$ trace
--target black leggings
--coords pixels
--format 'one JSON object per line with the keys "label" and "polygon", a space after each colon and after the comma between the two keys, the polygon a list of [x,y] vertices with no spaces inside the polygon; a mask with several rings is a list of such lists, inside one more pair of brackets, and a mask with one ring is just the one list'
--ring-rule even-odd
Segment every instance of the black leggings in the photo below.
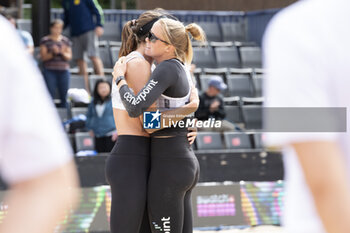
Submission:
{"label": "black leggings", "polygon": [[147,201],[148,209],[152,232],[156,233],[160,232],[164,233],[168,232],[175,233],[189,233],[193,232],[192,219],[191,196],[191,191],[198,181],[199,175],[199,163],[188,141],[186,136],[178,136],[170,138],[151,138],[151,171],[149,176]]}
{"label": "black leggings", "polygon": [[124,135],[120,135],[106,162],[106,177],[111,187],[112,197],[110,223],[111,233],[151,233],[147,212],[146,202],[147,188],[147,184],[150,167],[150,138],[141,136]]}

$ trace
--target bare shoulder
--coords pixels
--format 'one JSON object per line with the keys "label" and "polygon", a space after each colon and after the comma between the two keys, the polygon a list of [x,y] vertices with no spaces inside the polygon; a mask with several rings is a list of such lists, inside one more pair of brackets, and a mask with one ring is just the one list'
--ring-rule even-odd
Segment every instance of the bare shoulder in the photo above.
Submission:
{"label": "bare shoulder", "polygon": [[135,69],[135,68],[139,70],[143,69],[147,69],[147,71],[150,70],[151,66],[150,63],[145,60],[146,59],[140,58],[135,58],[131,60],[127,63],[128,65],[128,72],[130,67],[130,69]]}
{"label": "bare shoulder", "polygon": [[127,63],[127,65],[126,80],[130,86],[136,93],[140,91],[142,88],[147,82],[151,73],[151,65],[145,60],[141,58],[135,58],[131,60]]}
{"label": "bare shoulder", "polygon": [[134,58],[127,63],[127,67],[126,78],[130,80],[134,79],[135,78],[143,80],[148,80],[149,77],[151,72],[151,65],[145,59],[139,58]]}

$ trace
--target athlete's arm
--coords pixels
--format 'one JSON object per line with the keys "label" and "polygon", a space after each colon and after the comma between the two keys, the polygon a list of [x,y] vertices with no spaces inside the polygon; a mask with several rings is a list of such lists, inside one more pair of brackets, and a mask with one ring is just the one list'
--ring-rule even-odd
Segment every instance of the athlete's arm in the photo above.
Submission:
{"label": "athlete's arm", "polygon": [[350,222],[348,221],[350,218],[350,189],[347,180],[348,175],[345,166],[344,156],[342,154],[337,143],[330,141],[317,141],[313,142],[305,142],[293,143],[292,145],[296,152],[304,174],[306,181],[314,199],[316,209],[328,233],[329,232],[345,233],[350,232]]}
{"label": "athlete's arm", "polygon": [[177,121],[181,120],[188,115],[189,115],[197,110],[199,105],[199,99],[198,92],[197,88],[193,85],[191,89],[190,102],[187,104],[181,107],[163,112],[165,115],[175,116],[170,118],[172,119],[172,120],[177,122]]}
{"label": "athlete's arm", "polygon": [[[127,68],[125,74],[126,80],[130,86],[134,91],[134,93],[137,93],[141,91],[141,90],[146,84],[151,74],[151,65],[145,60],[141,58],[134,58],[128,62]],[[139,117],[140,119],[140,123],[142,126],[143,122],[143,116],[142,113]],[[156,108],[156,104],[154,103],[149,107],[152,109]]]}
{"label": "athlete's arm", "polygon": [[[199,103],[198,91],[194,85],[193,84],[191,91],[190,99],[190,103],[187,104],[181,107],[161,112],[163,117],[170,119],[171,121],[175,123],[183,119],[187,116],[196,111],[198,107]],[[157,129],[145,129],[147,133],[151,134],[159,130],[163,129],[163,125],[161,128]],[[152,106],[149,110],[154,111],[155,107],[155,105],[153,109],[152,110]],[[143,117],[141,114],[141,117],[140,117],[143,123]]]}
{"label": "athlete's arm", "polygon": [[[141,115],[143,111],[150,107],[165,90],[171,86],[177,81],[174,74],[176,71],[170,62],[165,61],[160,64],[157,67],[151,75],[150,79],[137,95],[135,95],[124,80],[120,81],[118,85],[120,97],[130,117],[137,117]],[[120,75],[124,75],[125,74],[118,69],[118,61],[115,67],[115,72],[113,72],[114,80]]]}

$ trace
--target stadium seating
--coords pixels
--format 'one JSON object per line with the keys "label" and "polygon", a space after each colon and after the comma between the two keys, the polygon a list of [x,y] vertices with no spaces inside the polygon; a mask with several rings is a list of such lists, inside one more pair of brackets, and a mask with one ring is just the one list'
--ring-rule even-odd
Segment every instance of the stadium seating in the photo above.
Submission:
{"label": "stadium seating", "polygon": [[110,51],[111,50],[107,47],[100,47],[99,50],[99,54],[103,64],[104,68],[104,72],[106,73],[110,73],[114,70],[112,70],[113,66],[112,59]]}
{"label": "stadium seating", "polygon": [[95,148],[94,140],[90,135],[88,132],[77,132],[76,134],[75,132],[75,136],[76,150],[77,152],[87,150],[94,150]]}
{"label": "stadium seating", "polygon": [[233,123],[241,123],[243,122],[241,110],[240,106],[236,106],[224,105],[224,109],[226,113],[226,115],[225,119]]}
{"label": "stadium seating", "polygon": [[100,38],[101,41],[121,41],[121,31],[120,24],[117,20],[117,22],[106,22],[104,25],[104,33]]}
{"label": "stadium seating", "polygon": [[264,147],[264,134],[260,133],[255,133],[253,134],[252,134],[254,141],[254,148],[256,149],[260,149]]}
{"label": "stadium seating", "polygon": [[71,146],[72,149],[75,153],[76,151],[75,135],[73,134],[67,134],[69,133],[66,134]]}
{"label": "stadium seating", "polygon": [[213,42],[209,42],[209,45],[215,49],[217,47],[230,47],[235,46],[235,43],[233,41],[217,42],[211,41]]}
{"label": "stadium seating", "polygon": [[219,149],[224,149],[224,146],[222,140],[221,133],[213,132],[198,132],[197,138],[196,141],[196,145],[198,150]]}
{"label": "stadium seating", "polygon": [[205,31],[206,35],[208,41],[218,41],[218,42],[222,41],[222,37],[221,30],[218,23],[216,22],[199,22],[198,25],[201,26],[204,31]]}
{"label": "stadium seating", "polygon": [[62,122],[64,122],[68,120],[69,118],[68,112],[67,108],[56,108],[59,116]]}
{"label": "stadium seating", "polygon": [[214,52],[212,48],[210,47],[197,47],[193,48],[193,59],[192,63],[196,64],[197,67],[202,68],[216,68],[216,61]]}
{"label": "stadium seating", "polygon": [[252,145],[249,135],[244,133],[228,132],[224,132],[224,138],[227,150],[228,149],[251,149],[253,148]]}
{"label": "stadium seating", "polygon": [[240,53],[242,65],[243,68],[261,68],[262,66],[262,58],[261,49],[258,47],[240,47]]}
{"label": "stadium seating", "polygon": [[250,105],[244,106],[244,105],[240,108],[242,108],[242,112],[243,120],[245,125],[245,129],[249,130],[253,129],[255,130],[262,129],[262,109],[263,109],[261,105]]}
{"label": "stadium seating", "polygon": [[259,77],[253,76],[253,83],[255,92],[255,96],[258,97],[264,96],[263,95],[263,90],[262,92],[264,80],[262,77]]}
{"label": "stadium seating", "polygon": [[110,49],[111,59],[112,57],[112,61],[113,67],[115,63],[118,59],[119,55],[120,47],[111,47]]}
{"label": "stadium seating", "polygon": [[199,89],[203,92],[205,92],[207,90],[208,86],[209,80],[212,75],[208,75],[202,74],[199,77],[199,84],[200,88]]}
{"label": "stadium seating", "polygon": [[261,68],[255,68],[254,71],[254,76],[260,78],[264,78],[264,74],[267,72],[263,69]]}
{"label": "stadium seating", "polygon": [[245,34],[246,34],[245,31],[244,24],[239,22],[222,22],[220,23],[223,39],[223,41],[246,41]]}
{"label": "stadium seating", "polygon": [[263,92],[262,92],[264,80],[264,70],[260,69],[254,69],[253,80],[254,88],[255,92],[255,96],[258,97],[259,97],[263,96]]}
{"label": "stadium seating", "polygon": [[264,97],[241,97],[241,104],[245,106],[248,105],[262,105],[264,100]]}
{"label": "stadium seating", "polygon": [[240,97],[238,96],[228,96],[230,97],[225,97],[223,98],[224,104],[224,105],[233,106],[239,106],[240,104]]}
{"label": "stadium seating", "polygon": [[204,68],[203,70],[204,74],[216,75],[220,75],[223,79],[224,81],[226,78],[226,76],[228,72],[228,68]]}
{"label": "stadium seating", "polygon": [[73,73],[70,77],[69,89],[70,88],[80,88],[85,89],[84,76],[82,75],[73,75]]}
{"label": "stadium seating", "polygon": [[228,75],[227,79],[228,91],[230,96],[239,96],[250,97],[254,96],[253,89],[251,81],[250,73],[234,73],[236,74],[232,74]]}
{"label": "stadium seating", "polygon": [[86,107],[74,107],[71,109],[71,113],[72,117],[75,117],[81,114],[86,115],[88,110],[88,108]]}
{"label": "stadium seating", "polygon": [[232,68],[236,67],[237,68],[241,67],[238,50],[236,50],[238,49],[234,46],[230,47],[217,47],[215,48],[215,52],[217,63],[217,67],[219,68],[224,67],[228,67]]}

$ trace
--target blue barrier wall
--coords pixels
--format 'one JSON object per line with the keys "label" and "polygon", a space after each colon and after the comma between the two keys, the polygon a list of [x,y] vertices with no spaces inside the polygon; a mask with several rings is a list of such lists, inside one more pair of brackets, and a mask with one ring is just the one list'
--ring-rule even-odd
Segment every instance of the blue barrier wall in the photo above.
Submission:
{"label": "blue barrier wall", "polygon": [[[167,11],[177,17],[180,21],[187,22],[237,22],[244,19],[245,14],[244,12],[224,11]],[[105,9],[104,12],[105,20],[106,22],[110,21],[114,22],[117,21],[121,22],[126,21],[137,18],[144,10],[125,10]],[[51,9],[51,18],[54,19],[63,17],[63,9],[57,9],[53,8],[55,9]]]}
{"label": "blue barrier wall", "polygon": [[[216,23],[224,22],[243,23],[246,29],[246,37],[249,41],[253,41],[260,45],[262,40],[263,34],[269,21],[280,9],[272,9],[268,10],[249,12],[221,11],[168,11],[172,14],[177,17],[181,21],[186,23],[193,22],[218,22]],[[105,9],[104,12],[106,22],[120,22],[122,28],[122,23],[129,20],[137,18],[144,10],[125,10]],[[63,18],[63,9],[51,9],[51,19],[59,18]]]}
{"label": "blue barrier wall", "polygon": [[247,31],[246,30],[247,33],[246,37],[248,41],[252,41],[256,42],[259,46],[261,46],[262,38],[266,28],[268,24],[271,19],[280,9],[273,9],[269,10],[248,12],[245,15],[245,20]]}

